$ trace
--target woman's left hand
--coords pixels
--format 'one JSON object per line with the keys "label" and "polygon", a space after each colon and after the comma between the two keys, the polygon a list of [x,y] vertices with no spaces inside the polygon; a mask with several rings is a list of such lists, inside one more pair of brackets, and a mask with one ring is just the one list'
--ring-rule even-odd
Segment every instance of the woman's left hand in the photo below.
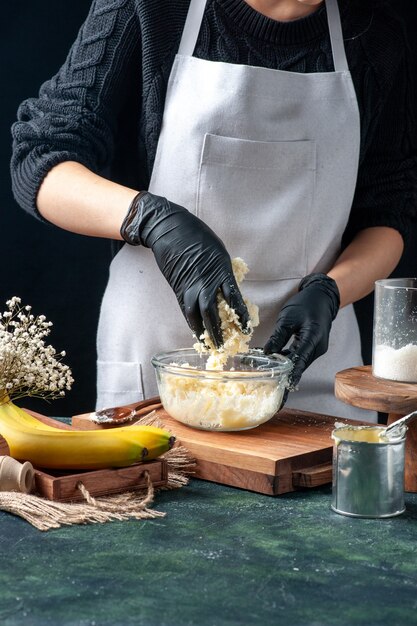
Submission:
{"label": "woman's left hand", "polygon": [[318,273],[306,276],[299,284],[299,291],[288,300],[282,308],[277,319],[273,333],[263,349],[266,354],[282,352],[285,346],[292,336],[295,337],[285,353],[294,363],[290,382],[292,387],[296,386],[306,368],[316,359],[327,351],[330,331],[340,305],[340,296],[336,282],[327,275]]}

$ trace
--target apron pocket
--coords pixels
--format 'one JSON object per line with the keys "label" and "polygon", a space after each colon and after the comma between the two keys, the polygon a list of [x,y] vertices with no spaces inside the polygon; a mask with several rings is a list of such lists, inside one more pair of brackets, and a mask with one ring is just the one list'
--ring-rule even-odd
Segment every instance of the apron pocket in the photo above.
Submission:
{"label": "apron pocket", "polygon": [[97,361],[97,399],[96,410],[118,406],[133,403],[144,399],[141,366],[139,362],[127,362]]}
{"label": "apron pocket", "polygon": [[311,208],[315,187],[316,171],[316,146],[314,141],[288,141],[266,142],[239,139],[210,134],[205,134],[199,170],[196,213],[199,217],[212,228],[224,243],[231,257],[240,256],[246,261],[250,269],[248,280],[279,280],[303,277],[307,272],[307,247]]}

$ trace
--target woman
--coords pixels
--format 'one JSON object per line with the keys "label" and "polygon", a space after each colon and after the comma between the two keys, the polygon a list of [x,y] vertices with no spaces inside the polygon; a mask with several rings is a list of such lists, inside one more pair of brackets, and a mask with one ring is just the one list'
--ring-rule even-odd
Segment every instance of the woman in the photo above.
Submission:
{"label": "woman", "polygon": [[127,242],[112,262],[108,287],[103,300],[98,333],[98,407],[121,405],[156,393],[156,385],[149,361],[154,352],[190,345],[191,334],[183,317],[197,336],[205,326],[217,344],[222,343],[215,302],[219,288],[237,311],[243,327],[247,325],[247,311],[231,271],[230,255],[243,257],[251,269],[244,293],[260,307],[261,324],[254,335],[254,345],[264,345],[266,353],[281,351],[290,340],[289,353],[294,362],[293,385],[297,385],[306,367],[300,387],[289,402],[298,408],[363,419],[364,414],[335,400],[332,387],[336,371],[360,364],[360,338],[351,303],[371,292],[375,280],[389,275],[400,259],[416,196],[415,160],[407,141],[410,132],[411,106],[407,101],[407,62],[401,29],[384,10],[340,0],[343,34],[337,0],[208,0],[169,0],[161,12],[159,0],[97,0],[59,73],[41,87],[40,97],[22,103],[14,129],[13,181],[16,198],[26,210],[69,231]]}

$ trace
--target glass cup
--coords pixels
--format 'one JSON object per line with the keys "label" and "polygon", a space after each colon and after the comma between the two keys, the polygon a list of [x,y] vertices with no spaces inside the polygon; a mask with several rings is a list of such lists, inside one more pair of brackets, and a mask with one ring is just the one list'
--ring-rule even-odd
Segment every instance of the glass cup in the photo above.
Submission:
{"label": "glass cup", "polygon": [[417,278],[395,278],[375,281],[375,290],[372,369],[374,377],[390,380],[413,383],[417,382]]}

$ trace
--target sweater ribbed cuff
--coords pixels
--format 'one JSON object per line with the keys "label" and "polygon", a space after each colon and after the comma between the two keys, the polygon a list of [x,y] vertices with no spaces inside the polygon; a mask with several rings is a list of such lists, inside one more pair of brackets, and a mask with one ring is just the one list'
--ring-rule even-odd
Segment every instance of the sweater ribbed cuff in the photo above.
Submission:
{"label": "sweater ribbed cuff", "polygon": [[37,195],[42,184],[49,171],[61,162],[70,161],[77,162],[94,171],[92,163],[88,159],[84,159],[78,154],[67,151],[63,151],[41,154],[41,148],[36,148],[23,159],[22,158],[16,167],[12,159],[11,167],[12,189],[15,200],[23,209],[43,222],[49,224],[50,222],[43,217],[38,210],[37,205]]}

